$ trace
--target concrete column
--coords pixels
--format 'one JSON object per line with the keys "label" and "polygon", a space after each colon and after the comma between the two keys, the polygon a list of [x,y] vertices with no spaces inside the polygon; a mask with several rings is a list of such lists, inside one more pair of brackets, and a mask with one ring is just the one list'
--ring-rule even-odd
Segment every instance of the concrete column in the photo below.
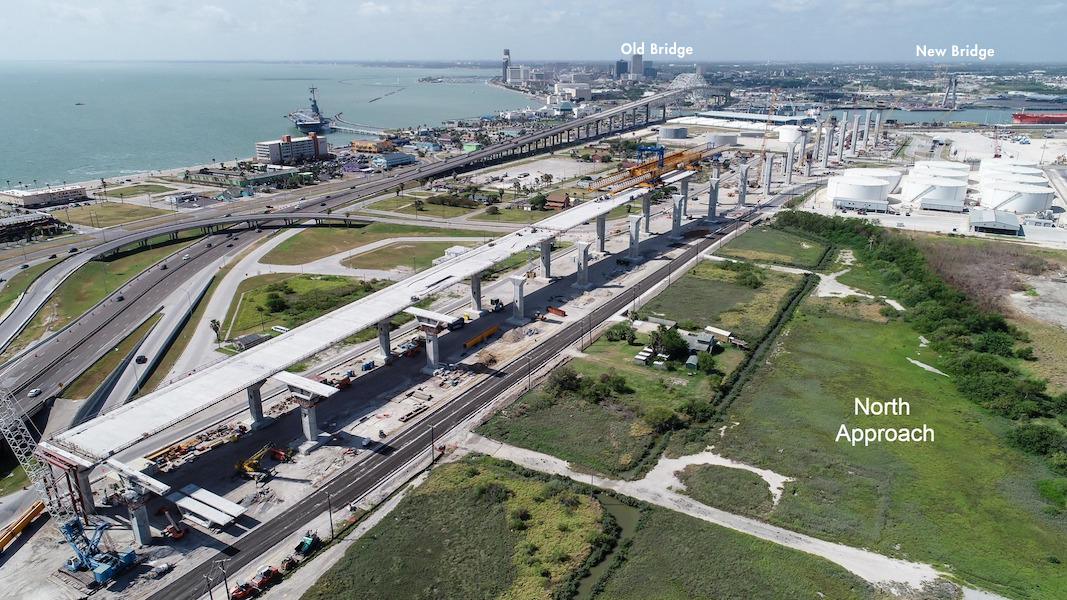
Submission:
{"label": "concrete column", "polygon": [[853,116],[852,127],[852,138],[850,146],[850,153],[853,157],[857,155],[859,148],[859,128],[860,114],[858,112]]}
{"label": "concrete column", "polygon": [[680,229],[681,225],[683,208],[686,198],[680,194],[674,194],[672,197],[672,221],[671,238],[676,239],[681,239],[681,233]]}
{"label": "concrete column", "polygon": [[662,119],[665,123],[666,120],[667,114],[667,107],[665,103],[662,107]]}
{"label": "concrete column", "polygon": [[601,215],[596,218],[597,251],[600,253],[606,253],[606,215]]}
{"label": "concrete column", "polygon": [[785,184],[790,185],[792,181],[793,167],[795,156],[796,143],[788,145],[787,156],[785,163]]}
{"label": "concrete column", "polygon": [[847,131],[848,111],[844,111],[839,127],[838,152],[839,159],[844,160],[844,144]]}
{"label": "concrete column", "polygon": [[525,277],[515,276],[511,276],[510,279],[514,285],[513,298],[513,315],[510,320],[514,323],[524,323],[526,320],[524,310],[524,297],[523,288],[526,281]]}
{"label": "concrete column", "polygon": [[480,315],[482,312],[482,298],[481,283],[482,273],[476,273],[471,276],[471,311]]}
{"label": "concrete column", "polygon": [[835,128],[829,125],[828,126],[827,133],[825,137],[825,148],[822,157],[822,166],[824,169],[828,167],[829,158],[833,145],[834,134]]}
{"label": "concrete column", "polygon": [[590,243],[586,242],[576,242],[577,252],[577,275],[576,282],[573,287],[584,289],[588,287],[588,264]]}
{"label": "concrete column", "polygon": [[551,253],[554,239],[549,239],[540,242],[540,259],[543,276],[546,279],[551,279]]}
{"label": "concrete column", "polygon": [[309,402],[305,405],[301,404],[301,422],[304,435],[307,442],[317,442],[319,434],[316,409],[315,405]]}
{"label": "concrete column", "polygon": [[681,193],[683,197],[682,212],[683,217],[688,217],[688,208],[689,186],[689,180],[682,180],[681,187]]}
{"label": "concrete column", "polygon": [[768,153],[766,157],[764,167],[765,177],[763,181],[764,190],[763,192],[765,196],[770,196],[771,185],[773,176],[774,154]]}
{"label": "concrete column", "polygon": [[804,176],[806,177],[810,177],[811,175],[812,161],[810,160],[805,160],[804,165]]}
{"label": "concrete column", "polygon": [[648,194],[642,196],[642,218],[644,221],[644,229],[646,234],[650,234],[651,201],[650,195]]}
{"label": "concrete column", "polygon": [[387,319],[377,323],[378,338],[380,349],[380,353],[383,361],[387,361],[391,356],[390,321]]}
{"label": "concrete column", "polygon": [[[799,152],[797,156],[797,162],[802,163],[807,162],[808,158],[808,152],[807,150],[810,132],[806,131],[802,131]],[[791,164],[790,168],[792,168],[796,165]]]}
{"label": "concrete column", "polygon": [[141,505],[130,509],[130,523],[134,538],[135,543],[142,546],[147,546],[152,544],[152,539],[147,509],[142,503]]}
{"label": "concrete column", "polygon": [[645,110],[645,124],[649,123],[650,115],[650,105],[647,104],[644,106]]}
{"label": "concrete column", "polygon": [[742,207],[745,206],[745,202],[748,186],[748,172],[751,165],[747,163],[742,163],[739,167],[738,196],[738,207]]}
{"label": "concrete column", "polygon": [[720,182],[719,178],[711,178],[709,181],[709,192],[707,218],[709,220],[714,220],[716,216],[718,195]]}
{"label": "concrete column", "polygon": [[251,428],[254,429],[261,425],[264,420],[261,393],[261,388],[266,380],[261,380],[246,389],[246,393],[251,417]]}
{"label": "concrete column", "polygon": [[78,468],[76,471],[76,482],[80,493],[82,508],[86,514],[96,514],[95,502],[92,493],[90,478],[91,469]]}
{"label": "concrete column", "polygon": [[636,260],[640,258],[639,248],[640,224],[642,217],[631,215],[629,219],[630,244],[628,258]]}
{"label": "concrete column", "polygon": [[426,342],[425,346],[427,361],[427,370],[431,372],[439,367],[440,361],[440,346],[438,333],[428,330],[424,330],[424,334]]}
{"label": "concrete column", "polygon": [[864,149],[869,148],[869,135],[871,123],[872,113],[873,112],[870,108],[866,110],[864,125],[863,128],[863,135]]}
{"label": "concrete column", "polygon": [[879,142],[880,138],[880,131],[882,123],[883,116],[883,112],[880,110],[878,110],[875,116],[875,120],[873,136],[873,144],[875,145]]}

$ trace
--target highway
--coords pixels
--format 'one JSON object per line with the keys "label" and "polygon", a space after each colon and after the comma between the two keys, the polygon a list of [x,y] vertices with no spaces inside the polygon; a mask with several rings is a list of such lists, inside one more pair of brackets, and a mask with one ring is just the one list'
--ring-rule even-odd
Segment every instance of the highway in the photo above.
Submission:
{"label": "highway", "polygon": [[[234,574],[248,567],[273,548],[288,539],[293,541],[315,517],[325,510],[328,494],[334,506],[344,506],[358,500],[384,482],[405,465],[423,455],[428,463],[431,431],[438,438],[465,421],[473,414],[538,369],[611,315],[622,311],[638,296],[668,278],[671,273],[710,246],[721,236],[715,235],[690,244],[680,255],[647,274],[631,288],[633,293],[616,294],[590,313],[590,317],[563,325],[550,337],[522,356],[501,367],[495,376],[482,378],[463,396],[437,409],[422,421],[388,439],[391,453],[377,453],[356,463],[269,521],[251,530],[214,557],[209,558],[152,596],[164,600],[192,600],[201,596],[200,587],[205,576],[215,569],[211,561],[217,558],[228,558],[227,570]],[[812,188],[816,184],[804,184],[791,187],[788,194],[781,193],[761,208],[772,210],[789,198]],[[719,226],[723,235],[742,226],[742,221]],[[753,212],[745,218],[750,220],[761,213]]]}

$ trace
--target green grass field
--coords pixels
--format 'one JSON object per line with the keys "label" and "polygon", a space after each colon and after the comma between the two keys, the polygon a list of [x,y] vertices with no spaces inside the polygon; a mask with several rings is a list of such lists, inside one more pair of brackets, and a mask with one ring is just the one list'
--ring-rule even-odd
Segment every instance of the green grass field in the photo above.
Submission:
{"label": "green grass field", "polygon": [[[903,322],[879,323],[840,317],[830,312],[814,314],[806,310],[783,332],[781,347],[744,388],[725,420],[741,422],[720,440],[715,436],[719,453],[796,478],[768,519],[777,525],[889,555],[943,565],[958,578],[1012,598],[1067,598],[1067,574],[1058,563],[1067,559],[1067,520],[1048,514],[1033,481],[1052,477],[1044,465],[1005,446],[1001,435],[1010,422],[989,415],[959,395],[949,378],[925,371],[907,361],[907,356],[937,367],[940,358],[927,348],[919,348],[918,335]],[[842,423],[849,427],[929,427],[935,431],[935,441],[926,443],[882,443],[866,447],[835,440]],[[855,397],[888,400],[899,396],[910,403],[910,416],[854,416]]]}
{"label": "green grass field", "polygon": [[7,310],[10,306],[20,295],[24,293],[36,278],[42,273],[61,260],[57,258],[46,262],[31,266],[21,271],[15,275],[5,284],[0,292],[0,314]]}
{"label": "green grass field", "polygon": [[680,479],[686,486],[686,494],[702,503],[734,513],[763,518],[772,507],[773,499],[767,484],[759,475],[745,470],[715,465],[689,465],[681,472]]}
{"label": "green grass field", "polygon": [[115,198],[125,198],[147,194],[161,194],[167,192],[174,191],[175,188],[154,184],[139,184],[120,188],[111,189],[107,191],[107,196]]}
{"label": "green grass field", "polygon": [[111,202],[106,202],[53,211],[52,215],[58,219],[69,223],[102,228],[173,213],[174,211],[134,204]]}
{"label": "green grass field", "polygon": [[718,375],[689,375],[684,371],[667,371],[638,365],[631,360],[648,339],[641,334],[638,345],[629,346],[624,342],[608,342],[603,336],[585,350],[587,357],[572,359],[568,364],[584,377],[596,378],[609,371],[624,376],[632,392],[616,395],[598,404],[569,396],[557,399],[546,392],[542,384],[490,419],[478,432],[489,437],[562,458],[577,467],[625,478],[634,478],[641,475],[662,436],[654,432],[641,417],[652,408],[665,407],[673,410],[690,400],[707,400],[720,380]]}
{"label": "green grass field", "polygon": [[[291,328],[302,324],[387,286],[393,282],[384,280],[362,281],[356,278],[331,275],[266,274],[248,278],[241,282],[221,329],[225,339],[231,339],[251,332],[266,332],[271,326],[280,325]],[[272,295],[283,299],[285,307],[280,310],[271,310],[270,302]]]}
{"label": "green grass field", "polygon": [[8,357],[49,331],[56,331],[94,306],[102,299],[154,263],[192,243],[189,239],[183,240],[125,255],[110,261],[90,261],[72,274],[62,283],[23,331],[9,346],[0,358]]}
{"label": "green grass field", "polygon": [[769,227],[764,226],[753,228],[731,241],[717,253],[722,256],[758,262],[764,262],[794,266],[804,268],[812,268],[816,266],[825,250],[825,246],[790,233]]}
{"label": "green grass field", "polygon": [[566,579],[584,563],[592,548],[591,542],[602,530],[600,504],[592,497],[570,491],[570,483],[560,480],[549,482],[520,476],[487,457],[473,457],[437,467],[424,484],[409,492],[392,513],[347,548],[343,557],[300,597],[305,600],[319,600],[364,597],[370,589],[377,598],[475,599],[480,598],[551,599]]}
{"label": "green grass field", "polygon": [[596,596],[597,600],[680,600],[831,599],[871,599],[873,594],[865,582],[831,562],[661,508],[654,508],[635,536],[626,559],[608,580],[603,592]]}
{"label": "green grass field", "polygon": [[64,398],[77,399],[85,399],[92,394],[130,352],[133,348],[161,317],[161,313],[156,313],[135,330],[82,374],[69,384],[62,394]]}
{"label": "green grass field", "polygon": [[530,211],[518,209],[506,208],[496,205],[499,211],[498,214],[492,215],[488,214],[484,211],[471,216],[468,221],[500,222],[513,223],[522,223],[527,224],[539,221],[555,214],[550,211]]}
{"label": "green grass field", "polygon": [[446,249],[456,245],[471,246],[477,242],[462,243],[458,242],[428,242],[396,242],[372,251],[355,255],[342,261],[342,265],[354,268],[382,270],[388,270],[398,267],[410,267],[417,271],[423,270],[432,266],[432,261],[444,255]]}
{"label": "green grass field", "polygon": [[497,237],[500,233],[485,231],[462,229],[452,229],[383,223],[373,223],[364,227],[354,228],[310,228],[284,241],[265,255],[261,261],[265,263],[291,265],[302,264],[346,251],[375,241],[397,237],[470,237],[482,242]]}
{"label": "green grass field", "polygon": [[416,212],[414,204],[415,198],[404,196],[398,197],[390,197],[367,205],[365,209],[379,210],[424,217],[443,218],[451,218],[470,214],[478,209],[425,203],[422,209]]}
{"label": "green grass field", "polygon": [[757,290],[734,282],[739,274],[720,267],[716,261],[703,261],[669,286],[639,310],[640,317],[657,316],[692,325],[699,329],[709,325],[725,329],[744,339],[752,340],[760,334],[774,315],[782,298],[799,282],[801,276],[764,269],[765,284]]}

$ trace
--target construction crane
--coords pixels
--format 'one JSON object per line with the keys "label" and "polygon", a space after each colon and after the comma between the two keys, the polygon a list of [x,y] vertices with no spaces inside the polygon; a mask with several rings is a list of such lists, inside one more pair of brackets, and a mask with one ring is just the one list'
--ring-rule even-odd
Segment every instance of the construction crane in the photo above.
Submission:
{"label": "construction crane", "polygon": [[268,476],[267,472],[262,471],[260,461],[265,455],[273,450],[273,444],[269,443],[262,448],[247,459],[238,461],[235,466],[238,473],[244,478],[259,481],[265,480]]}
{"label": "construction crane", "polygon": [[638,161],[646,154],[657,154],[658,156],[657,168],[663,168],[665,149],[663,146],[657,145],[655,146],[639,146],[636,148]]}
{"label": "construction crane", "polygon": [[996,125],[994,125],[993,130],[993,158],[1001,158],[1001,148],[999,134],[999,127]]}
{"label": "construction crane", "polygon": [[126,569],[135,562],[136,556],[131,547],[118,552],[101,548],[101,540],[105,540],[108,523],[102,522],[94,526],[91,539],[86,533],[87,518],[80,509],[80,494],[91,493],[87,490],[76,490],[69,483],[64,489],[53,470],[53,466],[40,452],[37,444],[24,421],[17,399],[7,389],[0,390],[0,431],[25,472],[31,484],[58,529],[75,553],[63,566],[68,572],[90,571],[92,579],[87,585],[101,585]]}
{"label": "construction crane", "polygon": [[600,190],[608,188],[623,189],[639,185],[655,185],[661,176],[674,170],[681,169],[699,168],[699,164],[704,158],[713,157],[720,154],[728,146],[711,147],[707,145],[692,149],[678,150],[621,171],[615,174],[599,179],[591,189]]}

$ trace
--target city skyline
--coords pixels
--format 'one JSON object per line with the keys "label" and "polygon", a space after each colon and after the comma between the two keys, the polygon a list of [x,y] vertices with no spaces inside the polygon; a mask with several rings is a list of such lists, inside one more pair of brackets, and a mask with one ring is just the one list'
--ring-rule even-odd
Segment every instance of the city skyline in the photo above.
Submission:
{"label": "city skyline", "polygon": [[[0,24],[8,34],[0,42],[1,55],[10,60],[203,60],[322,61],[499,60],[501,48],[511,48],[512,64],[538,60],[612,61],[625,57],[620,48],[626,43],[692,46],[693,54],[685,58],[645,53],[645,60],[668,62],[972,62],[976,64],[1060,61],[1056,18],[1067,6],[1061,1],[1039,1],[1023,11],[993,0],[965,1],[895,0],[875,5],[854,0],[778,0],[758,6],[687,0],[669,0],[654,6],[636,2],[619,2],[606,9],[591,2],[552,0],[501,7],[487,0],[428,2],[415,0],[344,2],[221,1],[212,3],[189,0],[126,2],[115,0],[27,3],[1,0]],[[946,48],[968,45],[996,49],[990,60],[915,57],[917,45]],[[286,35],[307,37],[307,44],[273,44],[268,41]],[[1009,36],[1002,32],[1026,30],[1027,36]],[[39,43],[42,30],[49,32],[49,44]]]}

